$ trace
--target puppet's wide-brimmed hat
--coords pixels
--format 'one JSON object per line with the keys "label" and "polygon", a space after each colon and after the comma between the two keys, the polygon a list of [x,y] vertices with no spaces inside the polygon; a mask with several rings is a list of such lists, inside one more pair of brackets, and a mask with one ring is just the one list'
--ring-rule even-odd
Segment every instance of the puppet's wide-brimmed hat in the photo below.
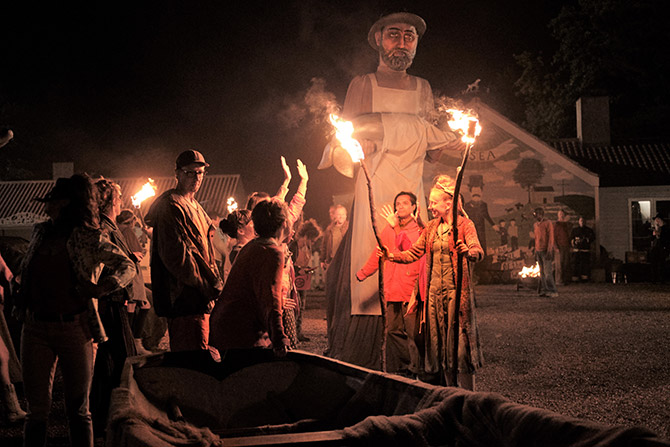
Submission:
{"label": "puppet's wide-brimmed hat", "polygon": [[368,41],[371,47],[376,50],[378,49],[375,38],[376,32],[381,31],[383,27],[395,23],[406,23],[415,27],[420,39],[425,32],[427,27],[425,21],[417,15],[405,12],[397,12],[382,17],[373,24],[368,33]]}

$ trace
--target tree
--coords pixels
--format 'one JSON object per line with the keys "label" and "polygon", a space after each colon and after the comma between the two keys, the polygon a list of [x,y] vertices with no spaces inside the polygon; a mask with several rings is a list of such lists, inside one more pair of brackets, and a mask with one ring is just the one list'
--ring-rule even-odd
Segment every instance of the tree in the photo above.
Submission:
{"label": "tree", "polygon": [[664,122],[670,111],[670,91],[667,87],[670,77],[670,57],[666,54],[670,41],[670,32],[662,9],[666,3],[652,0],[578,0],[576,5],[564,6],[558,16],[551,21],[549,26],[558,44],[557,50],[549,57],[527,53],[514,56],[522,69],[522,74],[515,84],[526,105],[526,127],[533,133],[544,138],[574,137],[574,104],[579,97],[590,95],[608,95],[611,100],[611,121],[614,138],[665,137],[670,136],[670,129]]}
{"label": "tree", "polygon": [[513,178],[515,182],[528,191],[528,203],[531,202],[530,192],[532,187],[540,182],[544,176],[545,170],[544,166],[538,159],[532,158],[522,158],[513,172]]}

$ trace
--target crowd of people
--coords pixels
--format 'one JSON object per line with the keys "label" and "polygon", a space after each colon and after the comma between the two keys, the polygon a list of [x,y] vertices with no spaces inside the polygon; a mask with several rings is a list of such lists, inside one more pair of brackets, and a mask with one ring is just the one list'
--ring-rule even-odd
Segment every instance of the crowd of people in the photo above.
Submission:
{"label": "crowd of people", "polygon": [[[355,78],[349,86],[342,116],[367,130],[358,136],[371,169],[371,187],[385,223],[379,247],[372,233],[365,176],[358,174],[351,216],[343,205],[333,203],[325,230],[313,219],[303,218],[309,175],[306,166],[297,159],[299,184],[290,201],[286,199],[293,173],[281,156],[284,181],[275,195],[257,191],[250,195],[245,208],[222,215],[206,209],[195,199],[210,165],[196,149],[182,152],[175,161],[175,186],[155,199],[139,228],[133,210],[122,210],[122,191],[117,183],[104,178],[95,181],[83,173],[60,179],[41,201],[49,220],[36,226],[20,271],[13,273],[1,262],[0,300],[10,285],[14,288],[14,315],[22,321],[21,366],[28,412],[20,408],[10,376],[12,346],[0,336],[0,383],[7,420],[25,420],[25,446],[45,445],[56,363],[62,370],[71,444],[91,447],[94,435],[104,432],[111,390],[118,385],[125,359],[157,347],[143,339],[149,314],[164,320],[170,351],[208,351],[215,360],[227,349],[271,349],[280,358],[307,339],[301,328],[310,274],[318,269],[326,273],[328,356],[437,384],[475,389],[475,373],[483,364],[475,308],[473,266],[486,256],[486,240],[476,223],[489,214],[485,202],[456,200],[455,181],[447,175],[436,176],[426,204],[423,183],[423,163],[443,150],[463,149],[457,134],[436,127],[429,118],[434,108],[430,83],[407,73],[427,24],[410,12],[383,16],[369,30],[368,41],[378,54],[378,70]],[[589,279],[594,234],[581,217],[573,229],[562,209],[555,224],[545,218],[543,208],[537,208],[533,233],[535,255],[541,271],[541,296],[557,297],[557,284]],[[518,248],[518,229],[514,220],[496,225],[504,243]],[[333,141],[325,150],[320,169],[334,165],[342,170],[337,143]],[[139,262],[150,255],[151,289],[146,287]],[[668,232],[659,224],[658,239],[667,242]],[[137,238],[141,237],[150,239],[150,253]],[[384,352],[380,352],[380,338],[387,340]],[[375,281],[383,271],[383,282]]]}

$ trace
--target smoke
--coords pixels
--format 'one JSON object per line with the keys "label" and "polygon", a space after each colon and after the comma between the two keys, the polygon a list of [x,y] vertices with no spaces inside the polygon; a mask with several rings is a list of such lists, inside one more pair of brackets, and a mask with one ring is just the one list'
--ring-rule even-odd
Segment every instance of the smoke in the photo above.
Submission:
{"label": "smoke", "polygon": [[[319,125],[328,119],[328,115],[332,113],[338,114],[340,109],[335,96],[332,92],[326,90],[326,80],[316,77],[311,79],[309,88],[305,91],[298,92],[290,96],[284,96],[278,106],[279,110],[276,114],[276,118],[284,128],[294,129],[307,124]],[[265,113],[273,113],[269,111]]]}
{"label": "smoke", "polygon": [[317,120],[321,120],[331,114],[340,114],[340,108],[336,101],[335,95],[331,92],[325,90],[326,82],[324,79],[315,77],[311,79],[311,86],[305,95],[304,100],[310,112]]}

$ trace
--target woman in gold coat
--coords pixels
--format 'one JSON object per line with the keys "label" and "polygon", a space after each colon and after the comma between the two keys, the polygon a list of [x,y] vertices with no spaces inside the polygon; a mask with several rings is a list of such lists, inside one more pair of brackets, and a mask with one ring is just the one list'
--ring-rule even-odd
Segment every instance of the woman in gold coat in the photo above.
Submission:
{"label": "woman in gold coat", "polygon": [[[425,355],[425,369],[427,373],[444,375],[446,384],[450,386],[459,385],[463,388],[474,390],[474,373],[483,363],[475,314],[474,297],[472,288],[469,261],[481,261],[484,256],[474,225],[460,208],[459,212],[458,227],[459,241],[455,245],[452,233],[452,213],[454,182],[450,177],[441,174],[435,181],[430,193],[428,210],[434,215],[422,235],[410,249],[402,252],[392,252],[387,255],[391,262],[408,263],[416,261],[426,254],[426,276],[418,281],[418,294],[423,303],[423,311],[421,319],[422,331],[425,335],[426,346]],[[459,253],[462,253],[463,282],[460,303],[458,378],[458,384],[452,383],[452,363],[454,339],[451,324],[455,309],[456,283],[456,267]]]}

